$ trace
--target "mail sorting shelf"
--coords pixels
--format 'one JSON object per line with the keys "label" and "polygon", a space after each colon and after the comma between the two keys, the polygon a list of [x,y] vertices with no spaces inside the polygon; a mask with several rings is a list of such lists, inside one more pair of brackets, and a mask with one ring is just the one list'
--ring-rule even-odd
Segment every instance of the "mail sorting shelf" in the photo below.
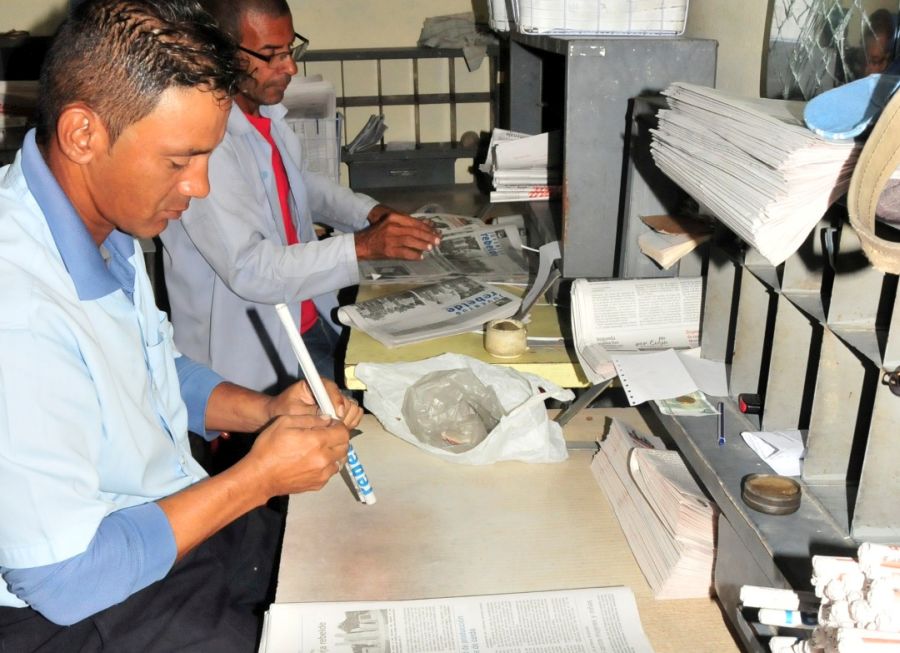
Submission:
{"label": "mail sorting shelf", "polygon": [[557,129],[563,132],[563,197],[560,204],[548,203],[532,207],[551,224],[561,242],[563,275],[567,278],[605,278],[627,274],[648,275],[650,270],[619,265],[619,260],[636,244],[630,239],[626,241],[624,223],[660,210],[654,192],[659,173],[654,171],[646,178],[647,164],[635,168],[636,161],[628,150],[633,97],[659,93],[676,80],[712,86],[715,82],[717,42],[710,40],[675,37],[632,36],[554,36],[511,33],[503,39],[508,58],[508,82],[502,90],[501,124],[513,130],[532,134]]}
{"label": "mail sorting shelf", "polygon": [[[349,111],[366,109],[372,113],[383,114],[392,110],[411,109],[414,149],[388,150],[383,143],[375,149],[354,153],[343,152],[342,160],[348,165],[350,186],[355,189],[453,184],[455,180],[455,160],[474,159],[479,151],[479,146],[460,144],[460,131],[489,130],[496,124],[498,48],[490,46],[482,63],[485,76],[467,73],[461,49],[416,47],[316,50],[306,53],[302,62],[304,75],[321,74],[336,86],[338,110],[345,114]],[[447,106],[447,132],[436,142],[423,142],[423,129],[430,120],[425,117],[426,107]],[[460,115],[465,107],[486,106],[488,124],[464,127]],[[349,129],[356,130],[359,126],[348,120]],[[399,114],[387,117],[388,127]],[[356,134],[345,130],[348,141]],[[403,128],[397,125],[393,133]]]}
{"label": "mail sorting shelf", "polygon": [[[812,554],[853,555],[860,541],[900,542],[900,479],[895,466],[895,441],[900,421],[900,396],[893,394],[886,375],[900,366],[900,304],[897,300],[897,276],[883,274],[870,267],[840,206],[827,213],[800,250],[779,267],[772,266],[751,249],[744,252],[726,230],[721,229],[709,253],[702,326],[703,357],[728,363],[731,400],[726,403],[727,445],[716,446],[716,419],[669,417],[651,408],[722,511],[714,584],[721,601],[749,651],[767,651],[758,639],[759,626],[752,626],[739,610],[738,595],[741,584],[809,588]],[[803,466],[801,508],[793,515],[775,516],[755,512],[741,502],[741,481],[748,473],[771,471],[738,435],[745,430],[808,429],[808,450]],[[739,393],[758,393],[765,399],[761,416],[741,415],[734,400]]]}

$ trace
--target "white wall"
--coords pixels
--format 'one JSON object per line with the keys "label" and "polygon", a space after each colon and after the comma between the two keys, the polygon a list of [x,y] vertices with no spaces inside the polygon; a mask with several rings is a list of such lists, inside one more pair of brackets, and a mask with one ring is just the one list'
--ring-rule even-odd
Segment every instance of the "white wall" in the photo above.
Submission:
{"label": "white wall", "polygon": [[14,29],[28,31],[35,35],[47,35],[52,34],[64,16],[68,6],[67,0],[0,0],[0,33]]}
{"label": "white wall", "polygon": [[311,49],[412,46],[416,44],[424,19],[430,16],[437,16],[472,11],[472,0],[289,0],[297,30],[311,39]]}
{"label": "white wall", "polygon": [[760,91],[761,64],[768,41],[766,18],[769,0],[690,0],[686,36],[718,40],[717,87],[726,91],[749,95],[758,95]]}

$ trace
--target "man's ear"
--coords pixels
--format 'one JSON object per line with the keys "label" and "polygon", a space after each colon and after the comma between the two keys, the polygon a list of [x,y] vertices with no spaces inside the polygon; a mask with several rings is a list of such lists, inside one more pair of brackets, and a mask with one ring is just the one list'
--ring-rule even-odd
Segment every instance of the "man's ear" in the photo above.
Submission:
{"label": "man's ear", "polygon": [[99,152],[108,150],[109,143],[107,130],[97,114],[84,103],[74,103],[65,107],[58,118],[56,131],[59,148],[64,155],[76,164],[86,164]]}

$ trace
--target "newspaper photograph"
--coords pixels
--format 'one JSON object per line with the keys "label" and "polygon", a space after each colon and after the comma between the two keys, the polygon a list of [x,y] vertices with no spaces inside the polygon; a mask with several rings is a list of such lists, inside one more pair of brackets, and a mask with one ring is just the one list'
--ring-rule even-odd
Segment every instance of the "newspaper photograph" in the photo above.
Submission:
{"label": "newspaper photograph", "polygon": [[596,653],[652,653],[652,648],[643,631],[632,591],[626,587],[584,589],[440,599],[394,601],[272,604],[266,614],[260,653],[486,653],[497,651],[528,651],[532,653]]}
{"label": "newspaper photograph", "polygon": [[360,284],[428,283],[455,276],[466,276],[485,282],[519,283],[524,284],[528,282],[528,265],[522,253],[522,237],[517,226],[510,224],[489,225],[477,219],[449,214],[416,214],[417,218],[428,219],[441,232],[442,240],[439,246],[417,261],[395,260],[359,261]]}
{"label": "newspaper photograph", "polygon": [[671,277],[650,279],[624,279],[592,282],[582,279],[573,281],[571,293],[572,328],[576,354],[586,375],[593,384],[616,377],[617,373],[608,355],[610,351],[645,351],[694,348],[700,345],[700,317],[702,302],[702,278]]}
{"label": "newspaper photograph", "polygon": [[449,279],[343,307],[338,310],[338,319],[344,324],[363,331],[386,346],[391,347],[461,333],[479,328],[487,321],[509,317],[517,311],[521,299],[503,290],[468,278],[454,277]]}

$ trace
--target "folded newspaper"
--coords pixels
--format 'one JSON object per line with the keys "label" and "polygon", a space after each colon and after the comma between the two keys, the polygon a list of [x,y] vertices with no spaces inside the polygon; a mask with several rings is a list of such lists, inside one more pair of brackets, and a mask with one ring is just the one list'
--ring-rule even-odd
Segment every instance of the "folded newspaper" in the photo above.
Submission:
{"label": "folded newspaper", "polygon": [[343,307],[338,310],[338,319],[344,324],[361,330],[388,347],[392,347],[470,331],[491,320],[509,317],[515,313],[520,304],[521,299],[501,289],[484,284],[474,279],[454,277],[442,281]]}
{"label": "folded newspaper", "polygon": [[489,225],[475,218],[449,214],[436,213],[432,214],[414,214],[414,217],[429,219],[442,235],[441,244],[418,261],[396,260],[359,261],[360,284],[428,283],[456,276],[472,278],[482,282],[526,284],[528,280],[528,265],[522,253],[522,239],[519,228],[514,224],[497,224]]}
{"label": "folded newspaper", "polygon": [[608,352],[628,352],[691,348],[699,346],[702,297],[702,278],[670,277],[666,278],[589,281],[580,278],[573,282],[571,292],[571,309],[573,337],[576,354],[587,377],[594,384],[613,378],[618,374]]}

